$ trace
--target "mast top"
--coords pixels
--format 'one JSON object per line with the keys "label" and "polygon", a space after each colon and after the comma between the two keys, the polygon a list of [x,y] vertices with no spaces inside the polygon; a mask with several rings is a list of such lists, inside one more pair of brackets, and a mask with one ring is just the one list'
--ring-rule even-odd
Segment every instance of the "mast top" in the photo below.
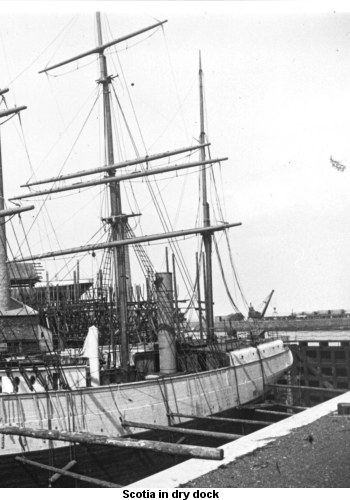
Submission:
{"label": "mast top", "polygon": [[103,54],[104,50],[112,46],[127,40],[148,31],[164,24],[168,21],[165,20],[144,28],[132,33],[98,46],[90,50],[68,59],[64,61],[48,67],[43,70],[39,71],[39,74],[44,73],[48,71],[62,66],[93,54]]}

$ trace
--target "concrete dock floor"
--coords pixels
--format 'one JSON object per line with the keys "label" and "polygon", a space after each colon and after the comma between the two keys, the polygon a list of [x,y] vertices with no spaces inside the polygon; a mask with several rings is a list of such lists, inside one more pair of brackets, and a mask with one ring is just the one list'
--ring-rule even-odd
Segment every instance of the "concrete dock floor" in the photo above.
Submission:
{"label": "concrete dock floor", "polygon": [[177,488],[181,487],[192,488],[340,488],[350,488],[350,417],[337,415],[338,402],[350,403],[350,391],[344,394],[260,430],[222,446],[226,457],[221,461],[192,459],[128,486],[128,488]]}

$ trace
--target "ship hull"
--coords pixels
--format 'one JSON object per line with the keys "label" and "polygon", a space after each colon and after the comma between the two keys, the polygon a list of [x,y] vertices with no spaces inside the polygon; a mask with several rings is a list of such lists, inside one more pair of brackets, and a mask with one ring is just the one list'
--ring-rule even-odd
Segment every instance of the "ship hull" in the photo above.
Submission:
{"label": "ship hull", "polygon": [[[18,394],[0,394],[0,425],[11,425],[27,427],[35,429],[52,429],[87,432],[100,435],[121,436],[132,433],[139,435],[141,429],[123,427],[122,421],[169,425],[168,413],[204,416],[211,414],[217,414],[247,403],[260,397],[268,390],[268,385],[277,381],[285,371],[291,367],[292,356],[288,348],[284,347],[281,341],[275,341],[256,346],[230,352],[232,366],[209,371],[158,378],[137,382],[67,391],[53,391],[46,393]],[[70,455],[63,451],[68,448],[65,442],[51,442],[50,448],[47,440],[1,435],[0,440],[0,471],[3,464],[10,464],[16,455],[35,456],[41,460],[45,457],[65,454],[66,464]],[[172,423],[176,425],[191,420],[183,418],[175,418]],[[1,487],[5,476],[1,473],[0,482]]]}

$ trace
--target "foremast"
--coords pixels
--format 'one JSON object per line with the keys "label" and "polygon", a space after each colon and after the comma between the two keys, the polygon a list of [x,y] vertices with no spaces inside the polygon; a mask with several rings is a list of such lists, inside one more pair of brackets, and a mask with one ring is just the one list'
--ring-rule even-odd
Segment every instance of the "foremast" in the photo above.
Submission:
{"label": "foremast", "polygon": [[[98,54],[100,63],[100,78],[98,82],[102,85],[103,91],[104,124],[105,144],[105,151],[107,166],[114,165],[114,155],[110,97],[110,88],[112,77],[108,75],[106,58],[103,52],[108,48],[119,43],[163,24],[163,22],[160,22],[131,34],[112,41],[108,43],[103,44],[100,14],[98,11],[96,17],[98,40],[98,47],[47,68],[39,73],[48,71],[93,54]],[[119,305],[120,329],[121,340],[120,351],[121,370],[126,373],[129,366],[129,354],[127,328],[127,318],[126,255],[125,246],[118,246],[113,249],[116,291],[115,295],[117,310]],[[124,240],[125,236],[127,221],[127,217],[122,214],[122,208],[120,192],[120,184],[116,181],[110,181],[110,202],[111,210],[110,219],[112,235],[112,240]],[[114,170],[109,170],[107,175],[114,178]],[[112,339],[114,344],[114,336],[112,332]]]}
{"label": "foremast", "polygon": [[[127,288],[126,281],[130,276],[130,269],[128,247],[122,246],[112,249],[113,255],[115,290],[115,296],[119,309],[120,341],[120,363],[122,370],[127,371],[129,364],[129,347],[127,327]],[[100,69],[100,79],[98,83],[102,84],[103,92],[104,124],[105,146],[105,156],[107,166],[114,165],[114,157],[113,134],[111,114],[110,91],[110,86],[112,77],[108,75],[106,55],[102,52],[99,53]],[[111,235],[113,241],[125,239],[126,231],[127,217],[122,215],[122,206],[120,184],[119,182],[109,182],[110,204],[110,217]],[[96,19],[98,39],[99,46],[103,45],[101,22],[100,12],[96,12]],[[113,352],[115,347],[115,338],[113,330],[111,333],[111,345]],[[108,176],[113,177],[115,174],[115,170],[109,170]],[[128,268],[128,277],[127,274],[127,266]]]}

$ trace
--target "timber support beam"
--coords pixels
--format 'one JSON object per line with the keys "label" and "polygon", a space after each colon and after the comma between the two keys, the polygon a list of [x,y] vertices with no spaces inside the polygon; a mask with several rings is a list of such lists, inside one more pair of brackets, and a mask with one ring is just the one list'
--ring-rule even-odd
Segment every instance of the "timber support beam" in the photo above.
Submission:
{"label": "timber support beam", "polygon": [[272,388],[285,389],[285,390],[289,389],[293,389],[306,390],[320,392],[328,392],[340,394],[343,394],[348,391],[342,389],[328,388],[324,387],[302,386],[297,385],[275,384],[269,384],[268,386]]}
{"label": "timber support beam", "polygon": [[77,464],[77,462],[76,460],[72,460],[69,462],[63,467],[61,472],[58,472],[49,478],[49,483],[52,484],[57,481],[61,476],[62,478],[62,471],[68,471],[72,468]]}
{"label": "timber support beam", "polygon": [[[81,481],[91,483],[102,487],[115,488],[120,488],[121,486],[114,483],[109,482],[80,474],[71,472],[62,467],[62,469],[51,466],[27,459],[27,458],[16,456],[15,460],[26,465],[30,465],[42,469],[57,473],[59,476],[63,475],[68,476]],[[52,478],[48,481],[52,482]]]}
{"label": "timber support beam", "polygon": [[0,426],[0,434],[24,436],[30,438],[43,439],[53,441],[62,441],[83,444],[111,446],[123,448],[138,449],[170,454],[188,456],[192,458],[200,458],[218,460],[223,459],[224,453],[222,449],[213,448],[200,446],[176,444],[142,439],[134,439],[118,436],[119,437],[93,434],[85,432],[77,432],[42,429],[35,429],[23,427],[9,426]]}
{"label": "timber support beam", "polygon": [[241,438],[242,436],[238,434],[225,433],[186,428],[180,427],[160,425],[156,424],[140,423],[128,421],[123,421],[122,424],[125,427],[130,427],[146,429],[162,431],[184,434],[215,438],[219,439],[223,439],[232,441]]}
{"label": "timber support beam", "polygon": [[239,423],[255,425],[266,426],[271,425],[271,422],[255,420],[240,418],[236,418],[218,417],[210,415],[208,416],[202,416],[186,414],[176,413],[171,413],[170,416],[172,417],[189,418],[194,419],[207,420],[217,422]]}

